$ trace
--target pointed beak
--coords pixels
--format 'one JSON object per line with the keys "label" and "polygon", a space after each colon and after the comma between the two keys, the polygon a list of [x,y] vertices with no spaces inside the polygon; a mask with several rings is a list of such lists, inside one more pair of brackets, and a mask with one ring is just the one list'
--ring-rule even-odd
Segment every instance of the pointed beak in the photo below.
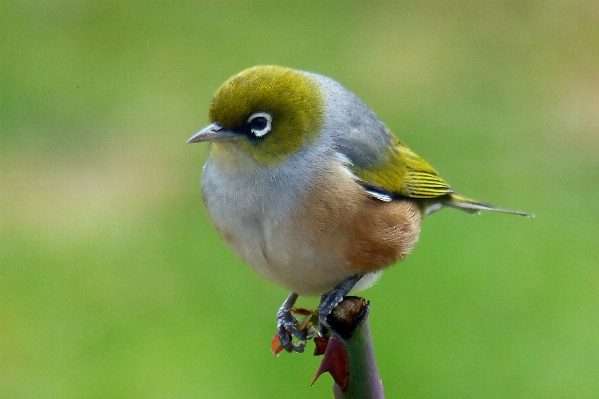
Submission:
{"label": "pointed beak", "polygon": [[235,133],[223,127],[216,123],[212,123],[212,124],[203,129],[191,137],[187,142],[188,144],[200,142],[218,142],[227,141],[235,137]]}

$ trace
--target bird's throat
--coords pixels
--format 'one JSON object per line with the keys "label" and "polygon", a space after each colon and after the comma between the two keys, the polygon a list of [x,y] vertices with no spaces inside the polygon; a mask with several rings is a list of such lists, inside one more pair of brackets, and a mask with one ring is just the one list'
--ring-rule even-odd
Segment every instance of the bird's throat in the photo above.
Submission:
{"label": "bird's throat", "polygon": [[212,144],[210,156],[210,160],[216,168],[222,172],[237,175],[241,173],[244,174],[255,170],[258,166],[255,160],[244,152],[239,149],[235,144],[227,142],[216,142]]}

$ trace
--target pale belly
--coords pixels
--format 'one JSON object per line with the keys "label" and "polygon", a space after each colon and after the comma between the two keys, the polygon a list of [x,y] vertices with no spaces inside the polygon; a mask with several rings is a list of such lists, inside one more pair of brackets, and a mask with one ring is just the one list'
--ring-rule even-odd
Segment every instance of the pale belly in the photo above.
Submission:
{"label": "pale belly", "polygon": [[208,163],[204,171],[203,182],[204,202],[214,225],[223,239],[245,264],[263,277],[300,295],[322,295],[353,275],[365,274],[353,291],[367,288],[380,276],[381,270],[406,256],[416,243],[420,226],[420,215],[417,205],[408,201],[385,203],[373,199],[340,164],[309,178],[310,170],[287,167],[284,176],[274,176],[275,170],[254,169],[247,173],[237,173],[242,168],[236,168],[234,174]]}
{"label": "pale belly", "polygon": [[[246,265],[263,277],[300,295],[320,295],[330,290],[354,274],[349,268],[346,261],[342,255],[323,251],[321,247],[315,243],[310,233],[293,222],[292,209],[286,214],[264,212],[262,215],[253,214],[246,209],[240,211],[239,207],[222,204],[214,206],[208,205],[213,222],[221,237]],[[372,278],[367,278],[359,285],[365,288],[373,283]],[[226,217],[219,217],[225,213]]]}

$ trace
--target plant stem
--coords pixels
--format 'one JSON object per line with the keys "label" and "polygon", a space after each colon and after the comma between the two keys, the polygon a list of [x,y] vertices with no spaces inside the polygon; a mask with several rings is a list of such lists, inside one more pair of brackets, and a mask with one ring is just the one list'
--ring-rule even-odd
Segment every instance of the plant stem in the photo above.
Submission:
{"label": "plant stem", "polygon": [[331,327],[330,336],[327,341],[325,355],[316,377],[325,372],[331,373],[335,382],[333,387],[334,397],[338,399],[384,399],[384,394],[382,384],[376,364],[368,319],[369,309],[369,303],[362,298],[356,297],[346,297],[333,311],[326,320]]}

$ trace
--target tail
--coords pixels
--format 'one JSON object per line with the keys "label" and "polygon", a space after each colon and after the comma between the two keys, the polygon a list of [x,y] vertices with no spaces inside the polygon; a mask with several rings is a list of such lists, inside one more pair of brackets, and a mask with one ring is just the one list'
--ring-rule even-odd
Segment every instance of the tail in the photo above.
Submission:
{"label": "tail", "polygon": [[505,213],[523,216],[528,217],[535,217],[535,215],[530,213],[519,211],[510,210],[499,208],[494,207],[488,204],[482,203],[459,195],[455,193],[451,193],[449,196],[449,200],[442,205],[453,207],[465,211],[469,213],[477,214],[481,211],[492,211]]}

